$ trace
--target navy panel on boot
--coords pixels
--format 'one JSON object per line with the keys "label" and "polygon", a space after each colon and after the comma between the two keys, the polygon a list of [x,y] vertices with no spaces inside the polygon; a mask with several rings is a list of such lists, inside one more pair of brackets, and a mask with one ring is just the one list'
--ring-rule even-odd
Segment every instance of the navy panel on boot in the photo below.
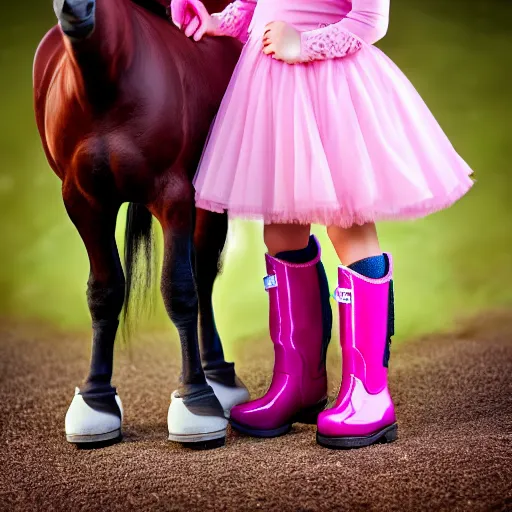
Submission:
{"label": "navy panel on boot", "polygon": [[349,265],[349,268],[353,270],[359,274],[365,277],[373,279],[378,279],[382,278],[387,274],[389,265],[385,256],[382,254],[378,256],[374,256],[359,260]]}
{"label": "navy panel on boot", "polygon": [[394,326],[395,321],[394,308],[394,285],[393,280],[390,280],[389,287],[388,312],[387,336],[384,356],[384,360],[383,365],[387,368],[389,364],[391,345],[392,340],[391,339],[394,334],[395,327]]}

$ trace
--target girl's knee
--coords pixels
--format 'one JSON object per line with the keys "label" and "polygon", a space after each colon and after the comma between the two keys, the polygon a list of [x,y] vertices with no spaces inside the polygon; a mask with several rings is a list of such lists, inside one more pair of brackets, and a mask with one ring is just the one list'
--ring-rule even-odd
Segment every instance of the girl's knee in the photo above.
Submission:
{"label": "girl's knee", "polygon": [[377,239],[377,235],[376,228],[374,223],[367,223],[362,225],[353,225],[348,228],[344,228],[333,225],[327,227],[327,233],[329,238],[333,244],[354,242],[355,243],[362,240],[372,240]]}
{"label": "girl's knee", "polygon": [[292,250],[299,250],[307,246],[308,244],[310,232],[310,226],[291,224],[271,224],[265,225],[264,232],[264,242],[270,255],[274,255],[280,252]]}
{"label": "girl's knee", "polygon": [[328,237],[333,245],[335,247],[341,243],[346,239],[346,230],[340,227],[336,226],[328,226],[326,230],[327,232]]}

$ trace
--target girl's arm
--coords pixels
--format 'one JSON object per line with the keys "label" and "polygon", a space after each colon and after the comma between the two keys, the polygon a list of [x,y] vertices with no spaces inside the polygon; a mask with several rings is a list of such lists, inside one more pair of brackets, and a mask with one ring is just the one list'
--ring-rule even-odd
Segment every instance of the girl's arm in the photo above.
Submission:
{"label": "girl's arm", "polygon": [[215,35],[220,35],[234,37],[245,43],[248,37],[248,31],[256,5],[257,0],[236,0],[231,3],[220,13],[212,14],[212,18],[215,25]]}
{"label": "girl's arm", "polygon": [[344,57],[358,51],[364,43],[373,44],[386,35],[389,21],[390,0],[352,0],[352,9],[343,20],[337,23],[321,28],[301,33],[301,60],[304,62]]}

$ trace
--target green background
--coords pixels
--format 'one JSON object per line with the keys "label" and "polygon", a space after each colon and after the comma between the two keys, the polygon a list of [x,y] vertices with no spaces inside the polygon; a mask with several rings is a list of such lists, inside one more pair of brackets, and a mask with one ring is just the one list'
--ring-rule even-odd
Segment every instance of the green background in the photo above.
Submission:
{"label": "green background", "polygon": [[[507,0],[393,0],[390,29],[387,36],[379,45],[401,68],[419,91],[460,153],[475,171],[477,183],[466,197],[450,209],[417,222],[380,224],[382,247],[395,255],[396,267],[397,339],[410,338],[427,332],[451,328],[455,319],[483,310],[508,305],[512,302],[512,223],[510,162],[512,154],[511,105],[512,4]],[[51,1],[2,2],[0,16],[0,225],[0,306],[3,317],[44,320],[66,329],[84,329],[90,324],[85,298],[88,263],[84,248],[62,205],[59,181],[47,165],[33,119],[31,72],[33,56],[39,40],[55,22]],[[261,279],[264,275],[262,227],[259,223],[235,222],[231,226],[223,274],[218,281],[215,292],[215,304],[220,333],[230,348],[245,338],[265,333],[267,306]],[[325,261],[332,287],[335,280],[337,261],[322,228],[315,230],[324,244]],[[143,329],[173,329],[160,304],[152,318]],[[122,233],[124,215],[120,216],[119,229]]]}

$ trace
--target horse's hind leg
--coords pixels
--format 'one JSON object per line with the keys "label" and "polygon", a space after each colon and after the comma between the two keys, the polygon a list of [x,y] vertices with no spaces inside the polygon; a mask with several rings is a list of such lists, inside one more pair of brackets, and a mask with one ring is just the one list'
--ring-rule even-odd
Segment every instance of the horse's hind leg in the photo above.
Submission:
{"label": "horse's hind leg", "polygon": [[111,384],[114,343],[118,326],[118,319],[124,300],[124,277],[115,240],[115,224],[119,205],[104,207],[90,198],[85,198],[74,185],[65,183],[63,187],[63,198],[69,216],[75,225],[86,247],[90,262],[90,276],[88,281],[87,298],[92,320],[93,334],[91,362],[89,374],[83,387],[77,390],[66,416],[66,430],[67,440],[74,443],[97,443],[119,438],[121,434],[122,410],[120,399]]}
{"label": "horse's hind leg", "polygon": [[168,415],[169,439],[184,443],[201,443],[208,441],[223,443],[226,434],[227,422],[223,409],[212,389],[206,382],[201,363],[198,339],[198,299],[193,269],[194,254],[193,241],[194,213],[192,184],[185,178],[181,182],[177,176],[159,198],[159,204],[150,206],[162,225],[164,240],[164,262],[162,272],[161,290],[166,309],[179,334],[182,351],[182,373],[179,389],[173,393]]}
{"label": "horse's hind leg", "polygon": [[207,381],[213,389],[223,408],[228,417],[232,407],[249,400],[249,394],[245,386],[236,376],[233,363],[225,361],[222,344],[216,326],[212,302],[212,295],[214,283],[219,271],[220,257],[224,247],[228,228],[227,215],[213,213],[197,208],[194,238],[194,244],[196,252],[195,269],[199,308],[201,358]]}

